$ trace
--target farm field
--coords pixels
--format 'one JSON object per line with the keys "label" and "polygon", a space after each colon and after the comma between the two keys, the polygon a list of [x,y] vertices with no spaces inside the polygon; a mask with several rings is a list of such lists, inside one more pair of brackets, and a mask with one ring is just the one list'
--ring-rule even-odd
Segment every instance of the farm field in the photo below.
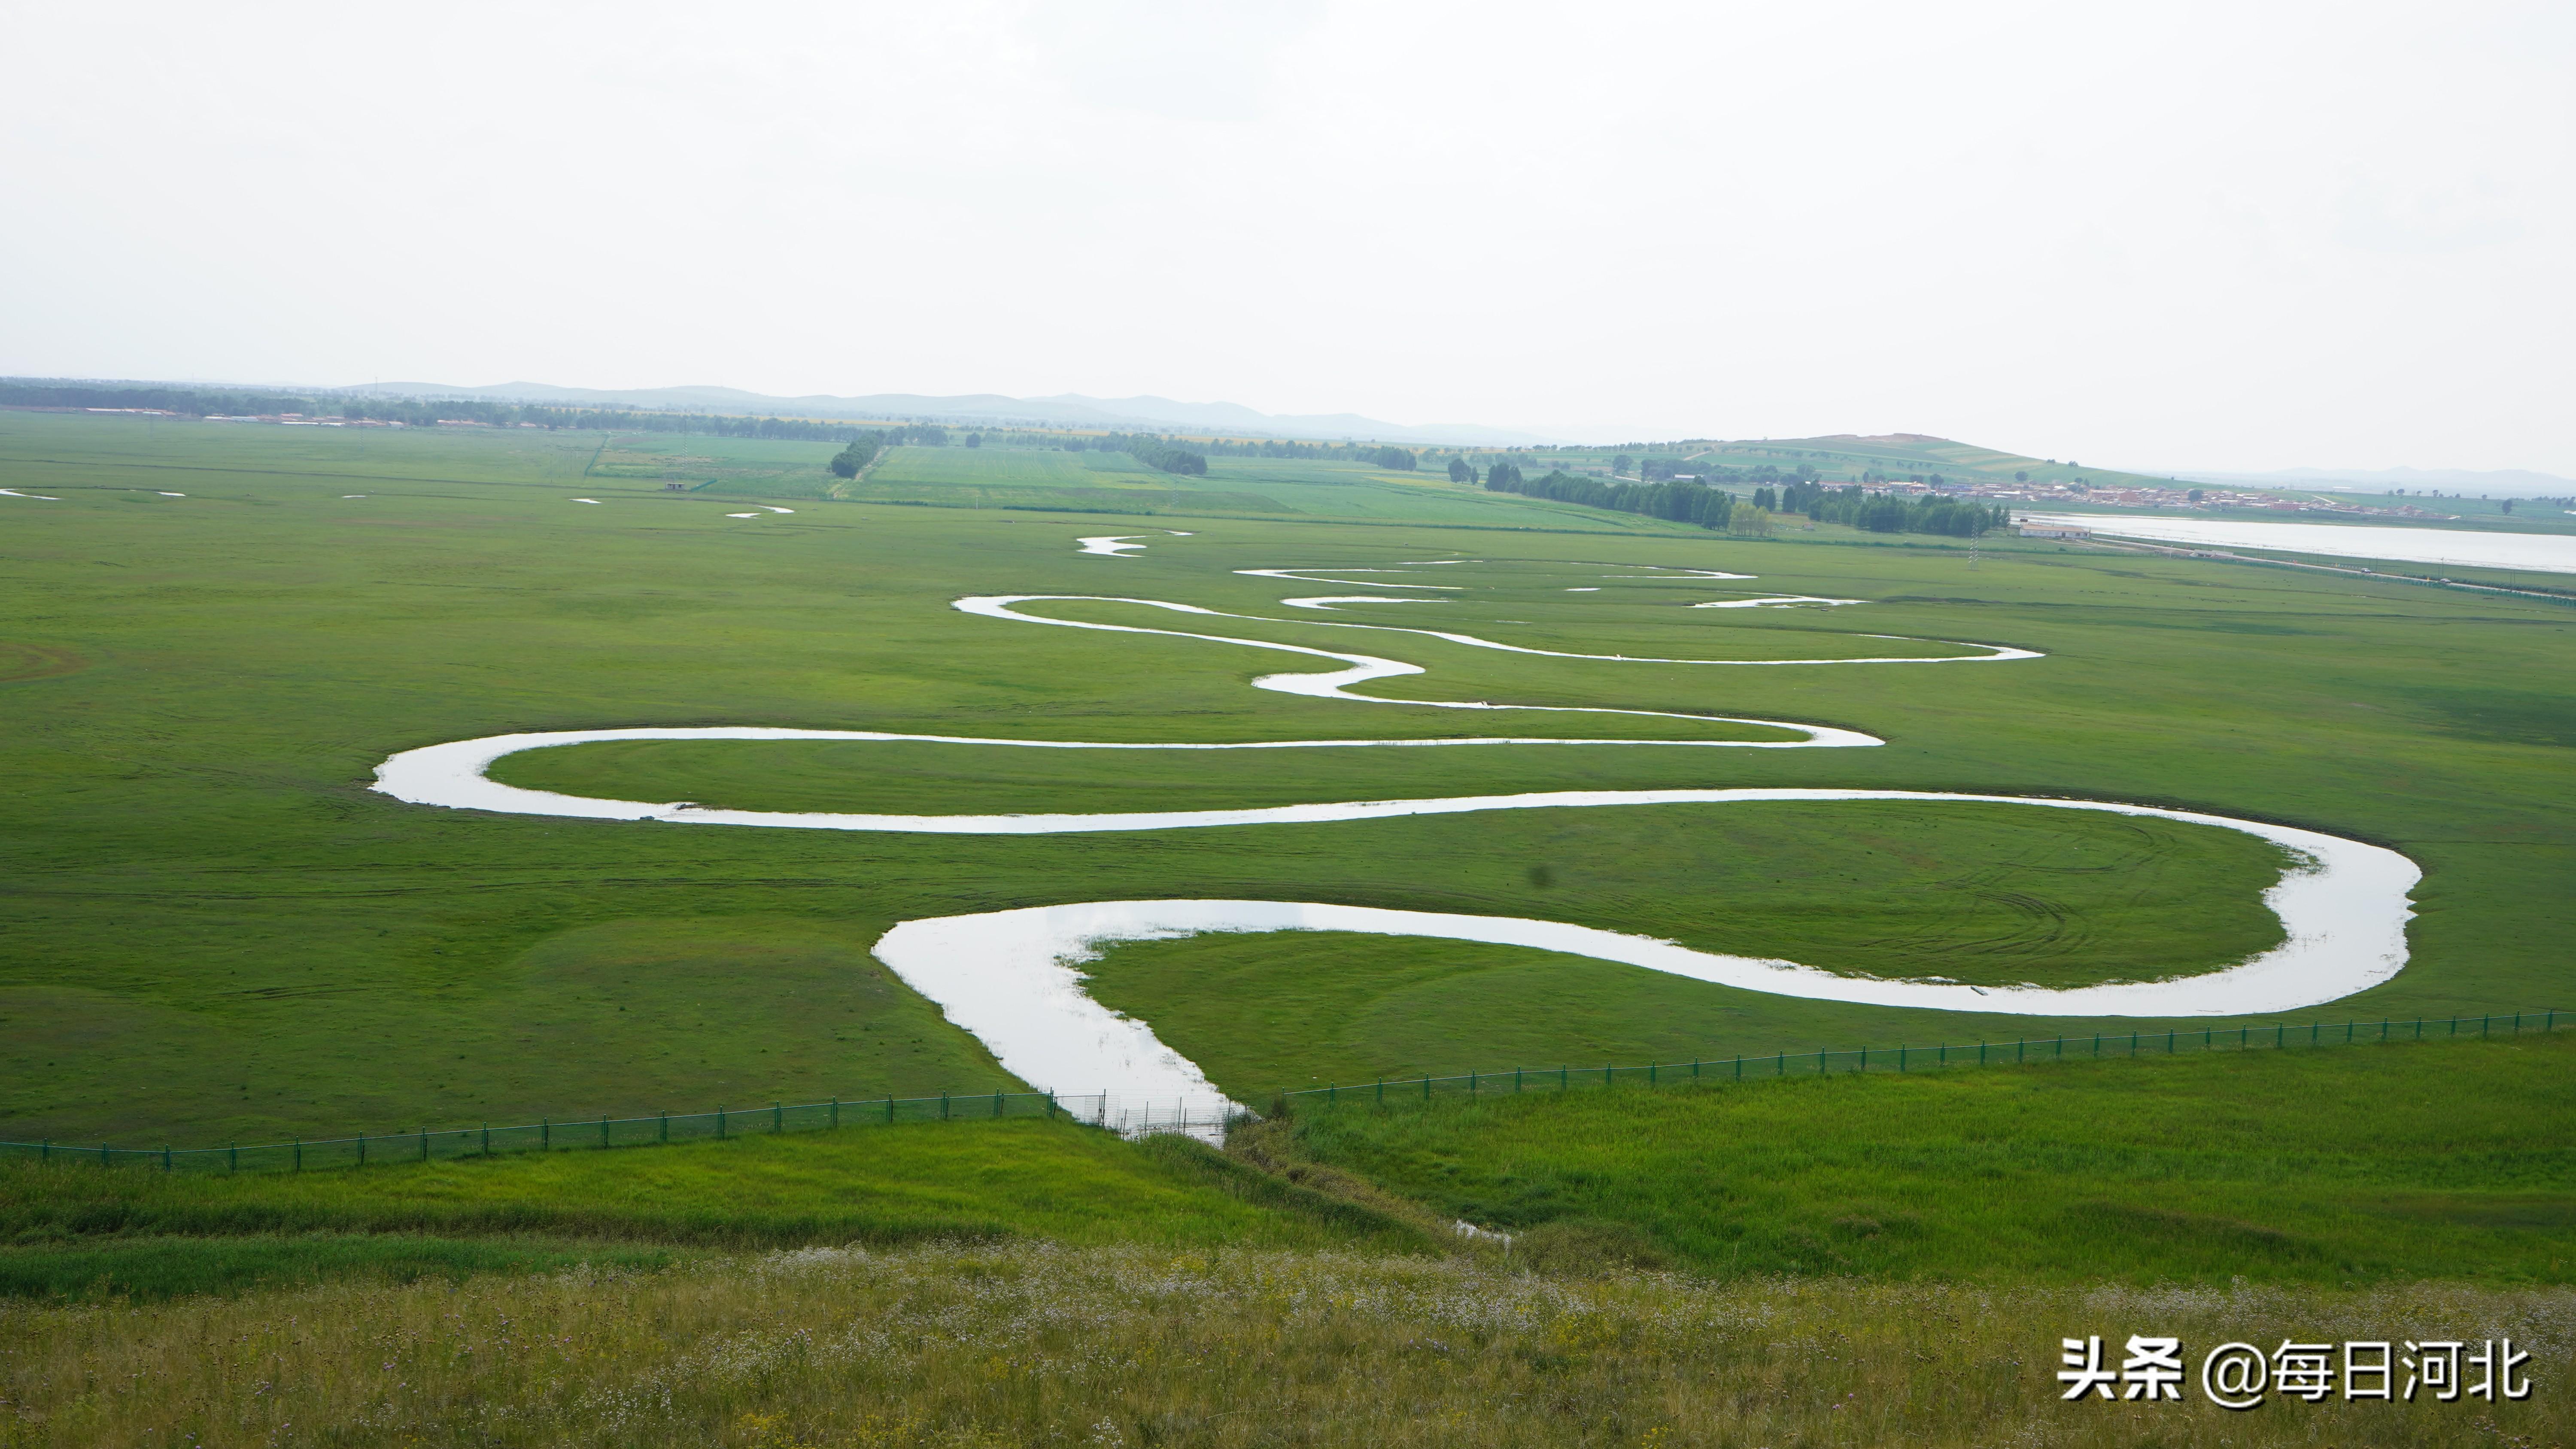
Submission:
{"label": "farm field", "polygon": [[[0,1139],[151,1146],[1074,1083],[1028,1082],[870,953],[897,922],[1090,901],[1279,900],[1554,921],[1803,964],[1845,980],[2074,988],[2216,971],[2280,944],[2277,847],[2217,825],[1980,801],[1708,801],[1042,834],[760,828],[432,808],[368,788],[394,753],[518,731],[764,726],[915,739],[617,739],[505,755],[492,780],[589,799],[918,816],[1222,810],[1537,792],[1833,787],[2127,802],[2303,828],[2399,851],[2421,867],[2403,972],[2294,1017],[2393,1018],[2565,1006],[2576,780],[2562,760],[2574,615],[2562,604],[2248,565],[1816,529],[1757,541],[1340,465],[1213,459],[1206,480],[1144,476],[1153,513],[1047,512],[1077,455],[924,448],[915,483],[1031,502],[903,508],[829,495],[826,444],[487,432],[336,432],[0,413],[0,500],[0,697],[12,726],[12,787],[0,801]],[[1352,1354],[1378,1355],[1495,1442],[1564,1442],[1491,1406],[1548,1393],[1631,1439],[1707,1407],[1641,1399],[1634,1365],[1671,1365],[1782,1443],[1839,1433],[1839,1397],[1974,1392],[1993,1414],[2050,1414],[2033,1335],[2125,1299],[2190,1325],[2461,1322],[2562,1347],[2575,1175],[2565,1037],[2230,1055],[1314,1113],[1236,1131],[1226,1153],[1044,1121],[929,1126],[239,1178],[0,1163],[0,1293],[44,1301],[9,1320],[11,1433],[101,1444],[392,1402],[423,1442],[811,1442],[1029,1436],[1111,1414],[1212,1444],[1235,1432],[1162,1390],[1163,1326],[1073,1382],[1002,1349],[1023,1284],[1092,1324],[1133,1326],[1117,1295],[1150,1278],[1205,1339],[1205,1303],[1250,1304],[1232,1369],[1283,1384],[1280,1413],[1312,1415]],[[1085,966],[1092,998],[1147,1025],[1237,1101],[1376,1077],[2098,1032],[2102,1016],[1871,1005],[1748,989],[1529,947],[1332,932],[1221,933],[1111,945]],[[705,1343],[768,1344],[945,1314],[980,1335],[984,1377],[880,1345],[863,1359],[891,1385],[863,1423],[807,1369],[682,1381]],[[502,1319],[592,1344],[547,1372],[657,1406],[622,1420],[471,1354]],[[2465,1443],[2469,1418],[2232,1419],[2235,1442]],[[306,1325],[289,1396],[256,1406],[184,1344],[255,1339],[286,1317]],[[1674,1324],[1785,1322],[1890,1352],[1825,1361]],[[1252,686],[1353,655],[1404,662],[1342,697]],[[386,1380],[362,1347],[404,1332],[444,1355]],[[1164,512],[1196,489],[1264,497],[1296,513]],[[2564,1433],[2564,1400],[2496,1409],[2498,1432]],[[188,1385],[165,1401],[62,1387],[143,1372]],[[2124,1032],[2272,1023],[2266,1015],[2110,1018]],[[1293,1306],[1305,1291],[1377,1305],[1335,1330]],[[1453,1217],[1521,1233],[1516,1259],[1446,1233]],[[1306,743],[1263,750],[1036,749],[1082,745]],[[1103,534],[1143,545],[1126,558],[1077,551]],[[1388,748],[1469,737],[1589,741]],[[953,607],[1008,591],[1019,615]],[[1801,748],[1824,729],[1884,743]],[[509,1401],[512,1428],[457,1406]]]}

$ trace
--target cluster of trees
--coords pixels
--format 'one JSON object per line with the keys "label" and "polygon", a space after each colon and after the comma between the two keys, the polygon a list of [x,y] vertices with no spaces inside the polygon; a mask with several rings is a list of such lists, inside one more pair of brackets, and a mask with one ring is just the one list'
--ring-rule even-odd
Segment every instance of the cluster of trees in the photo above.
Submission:
{"label": "cluster of trees", "polygon": [[1899,497],[1869,492],[1862,484],[1831,487],[1815,482],[1793,482],[1777,491],[1762,487],[1754,492],[1752,504],[1768,511],[1802,513],[1814,521],[1838,523],[1878,532],[1903,532],[1970,537],[2007,525],[2010,510],[1959,499],[1933,496]]}
{"label": "cluster of trees", "polygon": [[845,479],[853,478],[877,456],[882,444],[877,434],[865,434],[851,440],[827,465],[829,471],[836,476]]}
{"label": "cluster of trees", "polygon": [[1173,446],[1168,440],[1154,435],[1113,433],[1096,440],[1093,445],[1103,451],[1123,451],[1149,467],[1175,475],[1204,476],[1208,469],[1204,454]]}
{"label": "cluster of trees", "polygon": [[1410,450],[1394,446],[1380,446],[1366,451],[1362,460],[1384,469],[1400,471],[1415,471],[1418,465],[1417,456]]}
{"label": "cluster of trees", "polygon": [[1784,471],[1772,464],[1765,463],[1743,468],[1735,468],[1722,465],[1701,465],[1699,475],[1704,481],[1738,483],[1754,486],[1814,483],[1821,477],[1812,465],[1802,464],[1792,471]]}
{"label": "cluster of trees", "polygon": [[1691,523],[1710,529],[1725,529],[1735,502],[1732,494],[1691,481],[1624,484],[1555,470],[1537,479],[1525,479],[1510,462],[1497,462],[1487,471],[1486,489]]}

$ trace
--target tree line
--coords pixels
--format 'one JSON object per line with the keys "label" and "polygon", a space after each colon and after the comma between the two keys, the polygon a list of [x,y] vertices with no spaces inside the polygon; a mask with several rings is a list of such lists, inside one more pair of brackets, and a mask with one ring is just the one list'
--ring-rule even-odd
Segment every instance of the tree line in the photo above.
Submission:
{"label": "tree line", "polygon": [[1124,452],[1149,467],[1175,475],[1204,476],[1208,470],[1205,454],[1177,447],[1162,437],[1152,435],[1111,433],[1090,444],[1101,451]]}
{"label": "tree line", "polygon": [[1693,481],[1623,483],[1553,471],[1537,479],[1525,479],[1516,465],[1499,460],[1486,470],[1485,489],[1691,523],[1711,530],[1726,528],[1735,502],[1733,494]]}
{"label": "tree line", "polygon": [[947,443],[946,430],[929,424],[870,429],[858,424],[763,416],[702,414],[513,404],[482,399],[417,399],[295,394],[281,391],[0,382],[0,406],[153,410],[194,417],[293,414],[318,420],[337,419],[431,427],[445,421],[507,427],[667,433],[846,443],[868,435],[887,447],[900,442],[937,446]]}
{"label": "tree line", "polygon": [[1806,515],[1813,521],[1837,523],[1878,532],[1899,532],[1972,537],[2008,524],[2009,508],[1940,496],[1903,497],[1871,492],[1861,485],[1828,486],[1811,482],[1797,482],[1780,489],[1775,501],[1771,488],[1757,489],[1752,499],[1756,507]]}

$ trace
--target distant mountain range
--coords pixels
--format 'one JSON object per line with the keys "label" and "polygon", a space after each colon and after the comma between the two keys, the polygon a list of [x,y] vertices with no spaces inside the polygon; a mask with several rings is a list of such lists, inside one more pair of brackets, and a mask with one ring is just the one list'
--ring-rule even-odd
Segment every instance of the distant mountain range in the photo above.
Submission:
{"label": "distant mountain range", "polygon": [[2377,491],[2405,488],[2409,493],[2428,489],[2503,497],[2552,497],[2576,495],[2576,480],[2525,470],[2471,471],[2401,467],[2371,470],[2304,467],[2263,472],[2181,472],[2171,475],[2191,481],[2274,488],[2301,487]]}
{"label": "distant mountain range", "polygon": [[1189,403],[1149,396],[1101,400],[1072,393],[1039,399],[986,394],[939,396],[904,394],[778,397],[711,385],[622,390],[574,388],[520,381],[475,388],[417,382],[391,382],[327,390],[341,394],[423,398],[466,398],[518,403],[864,419],[910,420],[992,426],[1019,424],[1158,431],[1179,428],[1259,436],[1483,446],[1533,445],[1564,441],[1551,437],[1472,424],[1401,425],[1353,414],[1269,415],[1231,402]]}

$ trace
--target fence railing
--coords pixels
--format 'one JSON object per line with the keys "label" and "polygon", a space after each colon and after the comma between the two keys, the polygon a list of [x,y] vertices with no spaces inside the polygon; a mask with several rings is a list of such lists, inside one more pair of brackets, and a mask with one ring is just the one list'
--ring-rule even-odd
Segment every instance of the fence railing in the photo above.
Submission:
{"label": "fence railing", "polygon": [[1221,1099],[1144,1100],[1122,1098],[1112,1093],[997,1092],[908,1098],[843,1099],[696,1113],[544,1120],[536,1124],[490,1125],[195,1148],[85,1145],[60,1142],[0,1142],[0,1159],[157,1168],[164,1171],[304,1171],[521,1153],[618,1147],[925,1121],[986,1121],[1010,1118],[1062,1117],[1134,1136],[1175,1132],[1216,1139],[1244,1109]]}
{"label": "fence railing", "polygon": [[1292,1111],[1349,1105],[1399,1105],[1442,1097],[1465,1098],[1613,1087],[1627,1082],[1651,1087],[1851,1072],[1907,1073],[2022,1063],[2176,1054],[2187,1051],[2283,1049],[2555,1031],[2557,1010],[2477,1016],[2263,1025],[2113,1032],[2049,1038],[1752,1054],[1636,1066],[1517,1068],[1437,1077],[1427,1075],[1303,1089],[1280,1094]]}
{"label": "fence railing", "polygon": [[[301,1171],[550,1151],[569,1151],[927,1121],[980,1121],[1039,1117],[1071,1119],[1134,1137],[1177,1132],[1219,1142],[1228,1127],[1255,1115],[1225,1098],[1126,1099],[1110,1093],[997,1092],[926,1097],[845,1099],[697,1113],[585,1118],[192,1148],[0,1141],[0,1158],[156,1168],[165,1171]],[[1897,1072],[2219,1050],[2278,1049],[2555,1031],[2560,1011],[2551,1010],[2477,1016],[2117,1032],[2050,1038],[1741,1055],[1637,1066],[1521,1068],[1435,1077],[1426,1075],[1280,1093],[1292,1110],[1355,1104],[1382,1105],[1640,1083],[1649,1087],[1849,1072]]]}

